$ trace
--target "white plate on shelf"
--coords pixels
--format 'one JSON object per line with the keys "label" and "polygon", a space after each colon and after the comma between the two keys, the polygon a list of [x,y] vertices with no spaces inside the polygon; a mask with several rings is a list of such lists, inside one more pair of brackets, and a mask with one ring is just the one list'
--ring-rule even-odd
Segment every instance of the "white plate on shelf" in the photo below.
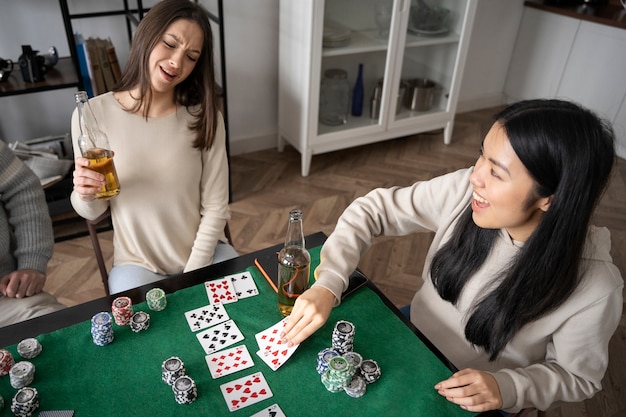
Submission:
{"label": "white plate on shelf", "polygon": [[409,27],[408,30],[411,33],[422,36],[441,36],[445,35],[449,32],[449,28],[442,28],[430,30],[413,28],[414,27]]}

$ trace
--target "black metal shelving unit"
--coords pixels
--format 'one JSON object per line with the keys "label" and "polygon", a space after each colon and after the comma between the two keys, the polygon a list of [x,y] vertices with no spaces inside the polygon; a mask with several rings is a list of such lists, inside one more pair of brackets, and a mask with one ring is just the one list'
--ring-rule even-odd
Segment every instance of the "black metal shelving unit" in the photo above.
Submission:
{"label": "black metal shelving unit", "polygon": [[[114,16],[124,16],[126,20],[126,27],[129,43],[131,42],[134,28],[150,9],[143,6],[143,0],[135,0],[131,8],[128,0],[122,0],[121,8],[102,12],[84,13],[72,13],[69,8],[67,0],[59,0],[64,27],[70,53],[70,57],[61,57],[56,65],[46,73],[46,80],[34,83],[24,83],[19,75],[10,77],[10,82],[0,83],[0,97],[28,94],[60,89],[71,88],[84,89],[85,82],[81,75],[72,21],[78,19],[84,19]],[[46,189],[46,196],[51,216],[55,222],[62,225],[77,218],[69,201],[69,196],[73,187],[72,182],[72,171],[63,180]],[[227,92],[223,8],[223,0],[217,0],[218,10],[217,14],[210,13],[210,20],[219,27],[219,49],[221,78],[220,95],[222,103],[222,110],[226,131],[226,150],[228,158],[230,157]],[[88,234],[86,229],[71,236],[63,236],[60,240]],[[229,190],[230,188],[230,172],[229,174]],[[230,202],[232,193],[228,195]]]}

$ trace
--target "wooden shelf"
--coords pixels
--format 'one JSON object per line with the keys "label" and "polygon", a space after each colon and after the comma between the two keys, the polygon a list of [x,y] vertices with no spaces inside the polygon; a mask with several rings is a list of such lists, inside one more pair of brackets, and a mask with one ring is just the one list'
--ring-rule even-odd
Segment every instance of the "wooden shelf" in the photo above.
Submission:
{"label": "wooden shelf", "polygon": [[71,57],[64,57],[59,59],[58,63],[45,74],[45,80],[34,83],[24,83],[19,63],[14,63],[14,68],[8,80],[0,83],[0,96],[8,96],[32,93],[65,88],[72,88],[78,86],[79,81]]}

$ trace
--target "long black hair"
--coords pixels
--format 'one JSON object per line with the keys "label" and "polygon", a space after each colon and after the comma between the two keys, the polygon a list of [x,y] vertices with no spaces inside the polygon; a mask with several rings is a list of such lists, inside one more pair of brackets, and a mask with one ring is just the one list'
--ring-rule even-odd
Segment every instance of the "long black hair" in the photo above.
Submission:
{"label": "long black hair", "polygon": [[112,91],[121,91],[128,90],[138,87],[141,94],[136,106],[130,111],[138,111],[143,108],[143,115],[147,120],[151,99],[150,78],[148,64],[150,55],[156,44],[161,41],[163,34],[169,25],[178,19],[185,19],[196,23],[203,32],[203,48],[196,64],[192,72],[185,80],[175,87],[174,96],[177,104],[188,107],[198,106],[198,112],[194,115],[196,119],[189,128],[197,133],[193,146],[199,149],[210,149],[217,129],[219,108],[217,88],[215,81],[213,47],[213,36],[209,19],[209,13],[202,5],[194,3],[188,0],[162,0],[155,4],[140,22],[132,40],[128,63],[125,67],[119,82]]}
{"label": "long black hair", "polygon": [[[535,181],[534,192],[537,198],[552,196],[551,204],[518,254],[496,280],[500,279],[500,284],[475,304],[465,328],[465,336],[472,344],[485,350],[493,361],[522,327],[555,309],[569,297],[579,284],[582,253],[592,213],[608,181],[615,158],[613,130],[609,124],[590,111],[574,103],[558,100],[528,100],[511,105],[495,116],[495,122],[504,128],[512,148]],[[473,222],[472,211],[469,206],[459,220],[450,239],[434,256],[430,271],[432,281],[442,298],[453,303],[457,301],[465,284],[484,262],[498,234],[498,230],[480,228]]]}

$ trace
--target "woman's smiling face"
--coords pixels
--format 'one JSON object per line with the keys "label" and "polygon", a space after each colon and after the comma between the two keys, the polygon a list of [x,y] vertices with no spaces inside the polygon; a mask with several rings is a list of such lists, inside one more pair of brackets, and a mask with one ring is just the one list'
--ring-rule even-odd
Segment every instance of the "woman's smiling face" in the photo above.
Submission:
{"label": "woman's smiling face", "polygon": [[535,191],[535,182],[512,148],[504,128],[496,121],[487,134],[483,142],[480,155],[470,178],[474,193],[472,202],[473,220],[479,227],[493,229],[505,228],[513,240],[526,241],[536,227],[543,213],[549,208],[550,197],[544,198],[537,198]]}
{"label": "woman's smiling face", "polygon": [[191,74],[201,54],[203,46],[203,36],[202,29],[194,22],[184,19],[180,19],[175,21],[168,26],[150,54],[149,61],[150,76],[152,89],[156,93],[173,93],[174,87],[182,82]]}

